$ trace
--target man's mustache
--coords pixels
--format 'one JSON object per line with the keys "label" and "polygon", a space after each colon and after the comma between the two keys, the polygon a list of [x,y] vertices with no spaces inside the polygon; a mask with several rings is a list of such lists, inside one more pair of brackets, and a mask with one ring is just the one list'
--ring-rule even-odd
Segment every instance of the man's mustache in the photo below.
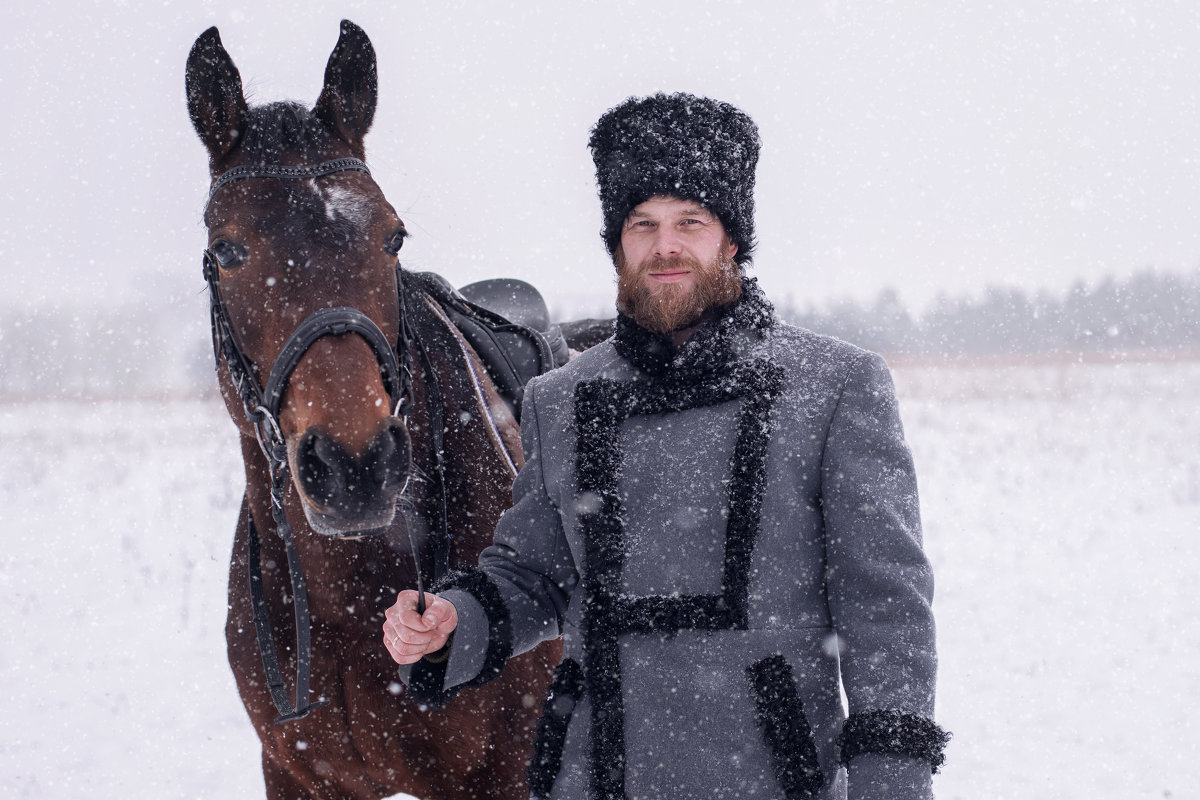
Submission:
{"label": "man's mustache", "polygon": [[651,272],[672,271],[684,269],[699,271],[702,265],[695,259],[683,256],[664,257],[660,256],[653,256],[642,261],[638,268],[639,275]]}

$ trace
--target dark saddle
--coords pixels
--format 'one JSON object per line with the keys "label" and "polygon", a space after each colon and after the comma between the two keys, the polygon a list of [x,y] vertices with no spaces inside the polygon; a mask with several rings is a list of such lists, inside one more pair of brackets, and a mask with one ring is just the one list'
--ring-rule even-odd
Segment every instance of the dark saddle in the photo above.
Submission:
{"label": "dark saddle", "polygon": [[416,283],[435,300],[478,355],[501,396],[519,421],[524,388],[529,380],[568,362],[568,345],[559,326],[551,324],[545,301],[535,287],[518,279],[500,278],[476,282],[457,290],[443,277],[434,273],[409,273]]}

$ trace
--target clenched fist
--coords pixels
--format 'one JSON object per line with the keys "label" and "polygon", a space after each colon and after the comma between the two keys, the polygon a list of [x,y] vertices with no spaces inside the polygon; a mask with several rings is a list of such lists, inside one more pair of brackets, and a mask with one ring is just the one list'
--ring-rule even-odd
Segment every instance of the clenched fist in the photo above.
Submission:
{"label": "clenched fist", "polygon": [[433,594],[425,593],[426,609],[423,615],[417,612],[418,591],[406,590],[399,593],[396,601],[385,613],[383,636],[385,647],[393,659],[399,664],[410,664],[419,661],[423,656],[437,652],[444,646],[457,625],[458,615],[452,603]]}

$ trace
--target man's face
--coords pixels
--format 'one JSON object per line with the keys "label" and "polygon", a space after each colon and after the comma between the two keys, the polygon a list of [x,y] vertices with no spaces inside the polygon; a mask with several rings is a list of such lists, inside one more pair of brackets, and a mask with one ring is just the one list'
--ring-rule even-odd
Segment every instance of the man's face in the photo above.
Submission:
{"label": "man's face", "polygon": [[736,301],[742,292],[739,271],[732,258],[737,249],[730,241],[719,219],[698,203],[669,196],[655,196],[636,206],[625,219],[619,248],[614,259],[618,270],[618,309],[643,327],[664,335],[695,327],[707,310]]}

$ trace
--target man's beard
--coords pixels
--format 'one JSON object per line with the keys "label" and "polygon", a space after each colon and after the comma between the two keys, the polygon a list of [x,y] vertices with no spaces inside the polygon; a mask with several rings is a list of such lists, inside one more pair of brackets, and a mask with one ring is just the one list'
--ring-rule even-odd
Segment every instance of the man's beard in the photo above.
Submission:
{"label": "man's beard", "polygon": [[[625,263],[623,251],[618,249],[615,260],[618,273],[617,309],[645,329],[665,336],[701,323],[707,312],[731,304],[740,298],[742,287],[739,269],[725,247],[722,252],[705,264],[690,258],[651,258],[634,267]],[[648,273],[675,269],[689,269],[695,284],[690,290],[674,283],[647,284],[644,278]]]}

